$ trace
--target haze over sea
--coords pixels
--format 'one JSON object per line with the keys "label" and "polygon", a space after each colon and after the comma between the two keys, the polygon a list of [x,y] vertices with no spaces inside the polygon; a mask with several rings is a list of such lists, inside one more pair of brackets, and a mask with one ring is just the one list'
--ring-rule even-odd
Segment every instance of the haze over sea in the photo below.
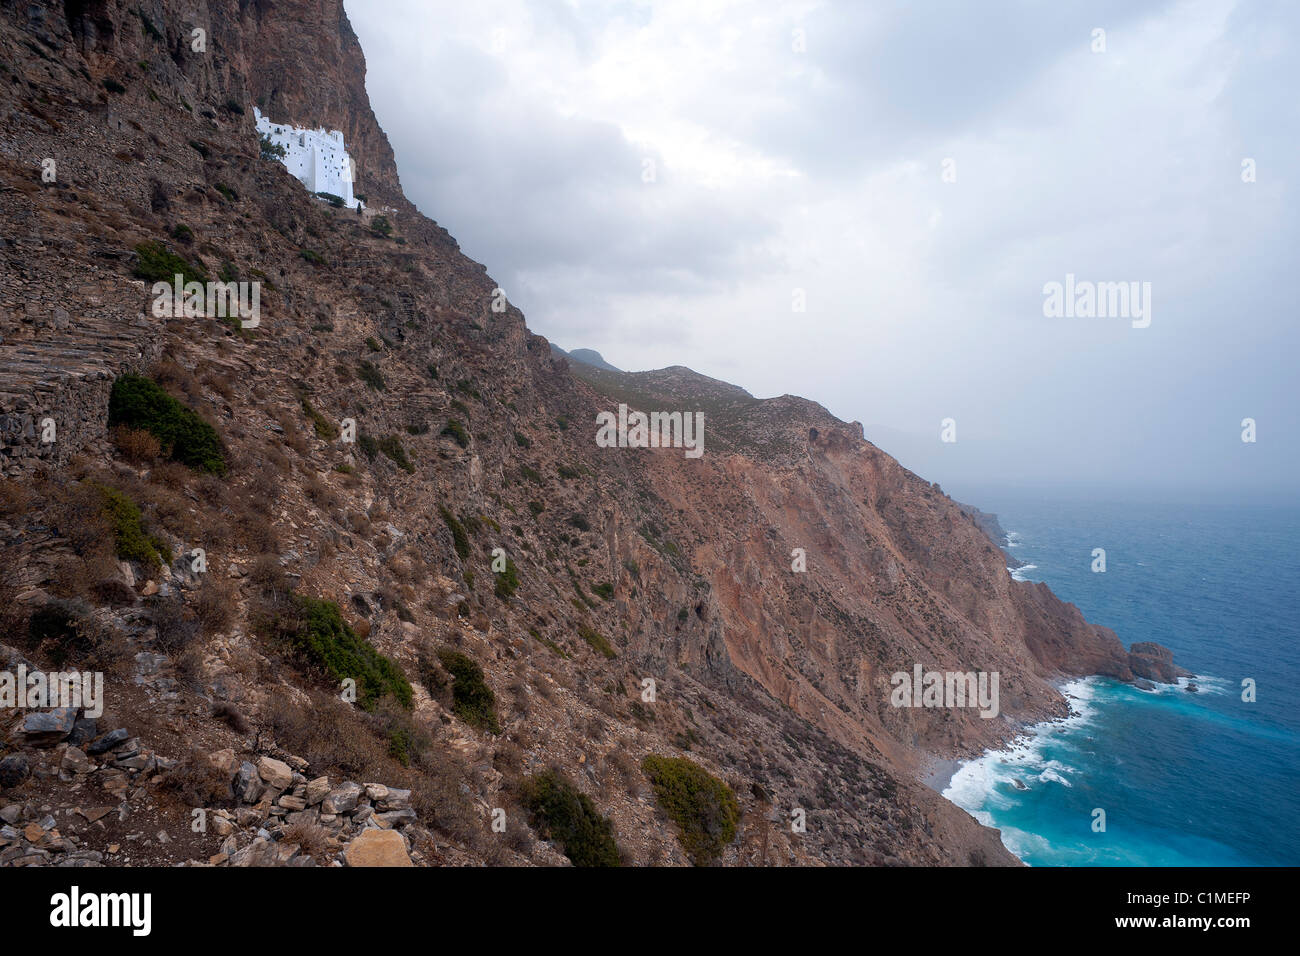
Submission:
{"label": "haze over sea", "polygon": [[[1172,649],[1176,663],[1196,673],[1197,694],[1165,684],[1150,692],[1098,677],[1066,685],[1074,715],[1063,721],[1039,726],[1012,746],[961,766],[943,794],[1001,833],[1005,845],[1030,865],[1295,865],[1300,862],[1300,722],[1300,626],[1295,604],[1300,582],[1295,542],[1300,539],[1300,507],[1281,502],[1137,503],[1052,493],[1005,490],[958,496],[998,516],[1012,543],[1009,552],[1026,564],[1015,576],[1047,583],[1060,598],[1076,604],[1090,621],[1115,629],[1123,644],[1153,640]],[[1242,702],[1242,682],[1247,677],[1257,682],[1256,703]],[[1091,571],[1093,548],[1106,549],[1106,573]],[[1096,808],[1105,810],[1105,832],[1092,831]]]}

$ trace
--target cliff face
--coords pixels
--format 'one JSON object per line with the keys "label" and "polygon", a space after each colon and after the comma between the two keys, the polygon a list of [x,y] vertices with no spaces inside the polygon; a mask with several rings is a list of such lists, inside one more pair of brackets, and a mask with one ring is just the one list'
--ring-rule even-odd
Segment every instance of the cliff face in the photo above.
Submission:
{"label": "cliff face", "polygon": [[[186,807],[245,804],[222,834],[151,847],[157,860],[291,861],[309,841],[288,825],[323,829],[321,859],[344,852],[368,826],[368,805],[324,813],[306,782],[316,774],[381,779],[412,789],[417,822],[401,817],[403,838],[417,862],[561,862],[524,806],[525,780],[556,766],[610,819],[629,863],[686,862],[676,824],[659,812],[641,758],[683,754],[732,786],[740,815],[723,864],[1011,864],[996,835],[915,781],[924,755],[971,753],[1065,707],[1050,679],[1094,672],[1131,680],[1135,667],[1117,639],[1040,586],[1012,581],[1002,555],[968,512],[813,403],[789,396],[766,401],[681,368],[632,375],[556,359],[515,308],[493,311],[493,280],[402,198],[391,151],[364,94],[364,58],[336,0],[83,2],[0,4],[0,211],[9,227],[0,246],[0,418],[4,425],[0,544],[11,660],[49,663],[55,637],[28,626],[41,607],[76,612],[76,655],[105,664],[110,722],[149,744],[153,757],[98,766],[150,794],[149,812],[185,818]],[[413,685],[411,708],[344,709],[321,669],[307,666],[285,636],[296,594],[335,602],[354,631],[397,664]],[[277,163],[260,158],[251,108],[283,121],[341,128],[359,165],[357,190],[390,206],[391,235],[309,196]],[[144,372],[217,428],[228,468],[219,478],[165,460],[168,450],[107,426],[109,387],[125,372]],[[196,268],[262,283],[261,326],[152,314],[139,244],[159,241]],[[597,447],[595,416],[618,406],[705,412],[705,454]],[[925,669],[999,674],[999,716],[984,720],[972,708],[891,706],[891,674]],[[172,553],[158,567],[130,551],[92,503],[105,487],[137,504],[144,530]],[[481,666],[499,723],[470,719],[439,648],[459,650]],[[107,760],[59,740],[8,733],[14,759],[77,768]],[[0,805],[71,802],[54,774],[12,772],[1,780]],[[1146,675],[1173,667],[1155,650],[1134,648]],[[208,53],[193,53],[187,40],[198,25],[208,29]],[[264,825],[280,838],[269,851],[250,835]],[[505,836],[490,828],[496,807],[512,820]],[[40,440],[44,419],[57,423],[57,441]],[[55,180],[42,180],[43,158],[56,159]],[[204,549],[207,571],[194,571],[194,548]],[[508,557],[518,587],[498,573]]]}
{"label": "cliff face", "polygon": [[[905,760],[894,742],[950,756],[990,746],[1021,725],[1065,712],[1061,697],[1048,681],[1068,676],[1099,674],[1132,681],[1131,657],[1113,632],[1091,624],[1042,584],[1014,581],[1006,570],[1006,557],[987,536],[977,516],[864,440],[859,425],[842,423],[817,405],[790,397],[759,402],[738,389],[683,370],[628,374],[574,364],[574,372],[594,388],[596,406],[614,409],[620,401],[641,409],[707,409],[706,455],[698,460],[661,452],[632,451],[650,494],[662,503],[673,541],[690,545],[694,569],[708,581],[708,597],[697,607],[699,623],[679,657],[745,673],[795,712],[845,742],[864,739]],[[889,703],[891,675],[911,672],[918,662],[927,670],[1000,673],[1001,720],[984,719],[974,710],[896,708]],[[796,547],[806,555],[807,572],[791,571]]]}
{"label": "cliff face", "polygon": [[[181,5],[153,0],[70,0],[66,3],[22,4],[25,28],[47,45],[61,50],[76,49],[87,64],[111,77],[148,62],[147,80],[179,101],[225,113],[232,102],[249,112],[254,104],[274,120],[302,126],[342,130],[351,156],[357,161],[357,189],[388,205],[403,200],[392,148],[373,115],[365,89],[365,58],[340,0],[207,0]],[[195,51],[195,30],[204,30],[204,52]]]}

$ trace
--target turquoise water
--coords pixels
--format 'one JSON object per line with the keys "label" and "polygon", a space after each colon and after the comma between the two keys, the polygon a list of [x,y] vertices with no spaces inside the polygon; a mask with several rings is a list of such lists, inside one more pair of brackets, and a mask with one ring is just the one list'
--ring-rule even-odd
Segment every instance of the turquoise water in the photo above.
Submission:
{"label": "turquoise water", "polygon": [[[1007,847],[1030,865],[1300,865],[1300,626],[1294,603],[1300,583],[1300,510],[1291,505],[1162,505],[1066,500],[1040,495],[995,493],[966,499],[997,514],[1016,545],[1008,550],[1027,565],[1016,576],[1046,582],[1058,596],[1077,605],[1089,620],[1113,628],[1125,645],[1151,639],[1172,648],[1176,662],[1197,673],[1198,694],[1170,684],[1146,692],[1111,680],[1088,678],[1064,686],[1074,713],[1064,721],[1042,725],[1007,749],[962,766],[944,795],[1002,833]],[[1092,572],[1093,548],[1106,549],[1106,573]],[[1256,703],[1242,701],[1242,679],[1256,681]],[[1096,809],[1105,810],[1105,832],[1093,831]]]}

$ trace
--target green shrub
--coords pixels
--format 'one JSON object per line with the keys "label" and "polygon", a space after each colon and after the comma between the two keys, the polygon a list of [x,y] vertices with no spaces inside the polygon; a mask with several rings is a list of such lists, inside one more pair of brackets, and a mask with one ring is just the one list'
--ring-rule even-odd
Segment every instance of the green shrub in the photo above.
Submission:
{"label": "green shrub", "polygon": [[208,278],[206,271],[192,264],[182,257],[169,251],[163,243],[155,240],[138,244],[135,248],[138,260],[133,272],[135,277],[151,282],[162,282],[173,283],[176,275],[181,275],[183,282],[206,282]]}
{"label": "green shrub", "polygon": [[545,510],[545,506],[540,501],[529,501],[528,506],[530,511],[534,517],[538,516]]}
{"label": "green shrub", "polygon": [[531,447],[532,443],[530,439],[525,435],[515,430],[514,435],[514,439],[517,446],[527,449]]}
{"label": "green shrub", "polygon": [[367,458],[368,460],[373,461],[377,456],[379,452],[379,443],[371,436],[365,433],[359,433],[357,439],[357,443],[359,448]]}
{"label": "green shrub", "polygon": [[388,737],[389,744],[388,755],[405,767],[410,767],[411,761],[411,753],[416,747],[414,736],[409,728],[399,727],[390,731]]}
{"label": "green shrub", "polygon": [[366,710],[372,710],[383,696],[390,695],[406,709],[412,706],[412,688],[400,668],[354,632],[342,618],[339,608],[334,602],[295,594],[294,602],[300,616],[287,635],[292,645],[309,663],[323,672],[330,681],[340,683],[349,677],[357,682],[357,702]]}
{"label": "green shrub", "polygon": [[238,194],[229,186],[223,183],[214,184],[216,189],[228,202],[235,202],[238,198]]}
{"label": "green shrub", "polygon": [[260,155],[263,160],[281,160],[285,157],[287,152],[285,147],[271,141],[270,137],[266,135],[262,135],[260,139]]}
{"label": "green shrub", "polygon": [[740,813],[736,798],[728,786],[691,761],[683,758],[648,755],[641,764],[653,787],[658,805],[679,827],[681,844],[697,867],[707,865],[719,857],[726,845],[734,840]]}
{"label": "green shrub", "polygon": [[194,239],[194,234],[191,228],[185,224],[178,224],[173,229],[171,235],[180,242],[187,243],[192,243]]}
{"label": "green shrub", "polygon": [[345,204],[345,200],[340,196],[328,192],[320,191],[314,195],[325,200],[334,208],[342,208]]}
{"label": "green shrub", "polygon": [[400,440],[396,435],[390,435],[378,441],[379,450],[400,468],[408,473],[415,473],[415,465],[410,461]]}
{"label": "green shrub", "polygon": [[323,256],[311,249],[301,249],[299,254],[304,260],[313,265],[322,266],[327,264]]}
{"label": "green shrub", "polygon": [[559,844],[574,866],[620,866],[620,857],[611,821],[600,814],[590,800],[556,771],[548,770],[524,780],[521,786],[522,801],[530,814],[532,824],[543,837]]}
{"label": "green shrub", "polygon": [[467,724],[494,734],[500,734],[500,727],[495,708],[495,695],[484,679],[484,675],[478,663],[466,655],[445,646],[437,651],[438,657],[442,665],[452,677],[453,713]]}
{"label": "green shrub", "polygon": [[536,484],[543,484],[544,480],[540,472],[536,469],[526,464],[520,465],[520,473],[526,479]]}
{"label": "green shrub", "polygon": [[118,557],[139,562],[157,568],[171,561],[171,549],[160,539],[145,530],[142,515],[137,505],[121,491],[101,485],[96,485],[101,497],[102,513],[112,528]]}
{"label": "green shrub", "polygon": [[328,441],[338,438],[340,433],[339,427],[313,408],[309,400],[305,396],[301,398],[301,404],[305,415],[310,419],[317,437],[323,440]]}
{"label": "green shrub", "polygon": [[582,514],[574,514],[569,519],[568,523],[572,526],[583,532],[590,532],[590,523]]}
{"label": "green shrub", "polygon": [[614,591],[614,585],[609,582],[603,582],[592,587],[592,591],[604,600],[608,601],[613,599]]}
{"label": "green shrub", "polygon": [[382,391],[386,389],[386,383],[382,374],[379,368],[369,361],[364,360],[359,363],[358,370],[358,375],[366,385],[378,391]]}
{"label": "green shrub", "polygon": [[562,479],[569,480],[580,477],[581,473],[578,469],[566,465],[560,464],[557,469],[558,474]]}
{"label": "green shrub", "polygon": [[136,429],[144,429],[157,438],[170,458],[189,466],[218,475],[226,474],[224,450],[216,430],[196,413],[165,392],[155,382],[141,376],[127,374],[119,377],[114,383],[110,397],[108,425],[112,427],[122,425]]}
{"label": "green shrub", "polygon": [[105,89],[114,94],[120,94],[126,92],[126,87],[112,78],[105,78],[102,82]]}
{"label": "green shrub", "polygon": [[616,653],[606,638],[588,624],[582,622],[579,626],[579,636],[595,650],[606,658],[611,659],[616,658]]}
{"label": "green shrub", "polygon": [[519,586],[517,569],[512,560],[507,557],[505,571],[495,572],[495,593],[497,597],[505,600],[510,598]]}
{"label": "green shrub", "polygon": [[470,544],[467,532],[464,527],[451,511],[444,506],[439,506],[440,513],[453,535],[455,551],[462,560],[467,559],[470,553]]}
{"label": "green shrub", "polygon": [[379,352],[383,350],[379,342],[372,336],[367,338],[365,342],[368,349],[373,352]]}
{"label": "green shrub", "polygon": [[387,236],[391,234],[393,228],[385,216],[378,216],[371,222],[371,230],[380,235]]}
{"label": "green shrub", "polygon": [[452,437],[462,449],[467,448],[470,442],[470,436],[462,424],[457,420],[453,419],[449,421],[440,434]]}

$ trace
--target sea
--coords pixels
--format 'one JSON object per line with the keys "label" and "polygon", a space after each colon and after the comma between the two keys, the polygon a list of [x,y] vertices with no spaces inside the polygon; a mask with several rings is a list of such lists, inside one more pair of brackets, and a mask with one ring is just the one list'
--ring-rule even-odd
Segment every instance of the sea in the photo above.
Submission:
{"label": "sea", "polygon": [[[1300,863],[1300,701],[1300,504],[1284,501],[1128,502],[1101,496],[1018,490],[985,492],[961,498],[999,515],[1009,553],[1024,563],[1013,576],[1047,583],[1059,597],[1078,606],[1088,620],[1112,628],[1125,645],[1152,640],[1172,649],[1177,664],[1197,674],[1192,680],[1145,690],[1104,678],[1074,679],[1061,687],[1072,709],[1069,718],[1037,725],[1006,748],[960,765],[942,794],[1000,832],[1007,848],[1031,866],[1294,866]],[[1096,560],[1097,548],[1104,549],[1105,571]]]}

